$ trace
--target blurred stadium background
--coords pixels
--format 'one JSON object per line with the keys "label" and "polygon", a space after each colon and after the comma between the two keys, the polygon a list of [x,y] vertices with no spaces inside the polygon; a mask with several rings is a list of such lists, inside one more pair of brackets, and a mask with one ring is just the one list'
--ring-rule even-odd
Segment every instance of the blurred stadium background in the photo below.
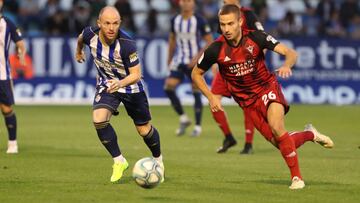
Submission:
{"label": "blurred stadium background", "polygon": [[[137,41],[137,45],[142,61],[144,79],[147,85],[152,87],[148,90],[151,103],[156,104],[169,104],[162,89],[164,80],[168,72],[166,64],[167,50],[167,39],[169,28],[169,19],[177,12],[177,0],[17,0],[5,0],[3,14],[19,25],[25,37],[29,55],[32,61],[32,74],[25,74],[23,70],[17,69],[18,75],[15,81],[15,96],[18,104],[52,103],[89,104],[93,98],[95,70],[91,61],[84,64],[79,64],[74,61],[75,38],[86,25],[95,25],[98,12],[104,5],[115,5],[119,10],[123,18],[122,28],[129,32]],[[360,36],[360,12],[359,1],[349,0],[243,0],[241,5],[253,8],[264,26],[266,31],[298,51],[299,56],[294,75],[290,80],[282,81],[286,97],[290,103],[322,104],[334,104],[339,105],[360,103],[360,51],[358,47]],[[197,12],[206,16],[212,27],[216,31],[217,19],[217,12],[223,1],[218,0],[198,0]],[[193,102],[189,83],[180,85],[177,92],[185,102]],[[267,53],[267,62],[270,68],[275,69],[281,64],[282,60],[277,54]],[[206,79],[211,80],[210,72]]]}

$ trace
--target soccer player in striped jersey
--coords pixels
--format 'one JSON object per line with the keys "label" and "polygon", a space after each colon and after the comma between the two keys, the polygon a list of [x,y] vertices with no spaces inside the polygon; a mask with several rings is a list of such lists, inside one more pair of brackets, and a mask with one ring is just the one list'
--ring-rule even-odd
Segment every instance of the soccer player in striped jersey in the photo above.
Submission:
{"label": "soccer player in striped jersey", "polygon": [[128,167],[128,163],[121,152],[118,145],[116,133],[110,123],[111,116],[118,114],[117,108],[122,101],[128,114],[132,119],[140,136],[142,136],[145,143],[151,151],[153,156],[158,162],[163,169],[164,167],[160,147],[160,138],[157,129],[150,124],[151,117],[147,97],[144,90],[140,65],[135,43],[125,32],[120,29],[121,17],[115,7],[107,6],[100,11],[97,23],[97,27],[86,27],[79,36],[76,51],[76,60],[83,63],[85,59],[85,54],[83,50],[84,44],[90,48],[90,52],[98,72],[98,78],[95,97],[93,103],[93,122],[100,140],[114,160],[113,171],[110,181],[114,183],[118,182],[121,178],[124,172]]}
{"label": "soccer player in striped jersey", "polygon": [[[181,13],[172,18],[171,23],[171,30],[168,41],[169,45],[169,53],[167,62],[170,72],[165,82],[164,90],[171,102],[171,104],[176,112],[180,117],[180,125],[176,132],[177,135],[182,135],[185,133],[185,129],[192,123],[184,111],[181,103],[175,91],[178,84],[182,82],[185,75],[191,80],[191,71],[195,64],[199,54],[202,52],[201,41],[204,40],[206,44],[205,46],[209,45],[213,40],[210,28],[208,24],[204,18],[198,15],[194,14],[195,4],[195,0],[180,0],[179,2]],[[197,87],[193,84],[192,86],[195,103],[194,102],[195,122],[195,126],[192,133],[192,136],[199,136],[201,132],[201,125],[202,107],[201,94]]]}
{"label": "soccer player in striped jersey", "polygon": [[[4,117],[5,122],[8,132],[8,148],[6,153],[10,154],[14,154],[18,153],[17,136],[17,122],[15,113],[12,107],[14,104],[13,88],[10,67],[8,59],[10,42],[12,41],[15,43],[16,47],[17,56],[19,57],[20,63],[25,64],[25,60],[24,59],[26,50],[25,49],[25,44],[22,38],[22,35],[20,31],[9,19],[2,15],[2,11],[0,14],[0,108]],[[0,10],[3,6],[3,0],[0,0]]]}

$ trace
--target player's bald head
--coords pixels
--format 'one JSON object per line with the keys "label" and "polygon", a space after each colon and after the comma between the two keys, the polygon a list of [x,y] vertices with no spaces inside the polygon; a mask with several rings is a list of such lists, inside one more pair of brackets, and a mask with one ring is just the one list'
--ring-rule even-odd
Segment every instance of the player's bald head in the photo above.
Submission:
{"label": "player's bald head", "polygon": [[107,6],[103,8],[102,8],[99,13],[98,19],[101,20],[103,18],[116,18],[120,20],[120,15],[118,11],[115,7],[111,6]]}

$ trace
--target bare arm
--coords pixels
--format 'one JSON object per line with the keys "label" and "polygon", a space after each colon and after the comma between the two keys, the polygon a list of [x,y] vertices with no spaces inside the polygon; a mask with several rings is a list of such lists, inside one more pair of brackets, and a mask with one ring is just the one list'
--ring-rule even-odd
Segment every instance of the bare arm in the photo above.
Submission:
{"label": "bare arm", "polygon": [[140,63],[130,68],[129,69],[129,73],[131,73],[121,80],[115,79],[108,80],[107,87],[108,85],[107,92],[108,92],[112,93],[117,91],[120,88],[124,87],[137,83],[141,78],[141,67]]}
{"label": "bare arm", "polygon": [[26,65],[25,62],[26,47],[25,46],[24,40],[20,40],[15,43],[17,56],[19,57],[19,62],[20,60],[21,65]]}
{"label": "bare arm", "polygon": [[168,44],[168,54],[167,65],[170,65],[172,59],[174,55],[176,46],[176,41],[175,34],[171,32],[169,35]]}
{"label": "bare arm", "polygon": [[81,63],[85,61],[85,55],[84,50],[83,52],[84,46],[83,36],[81,33],[78,37],[77,42],[77,44],[75,56],[77,62]]}
{"label": "bare arm", "polygon": [[285,78],[287,78],[291,76],[292,75],[292,71],[291,69],[295,64],[297,60],[297,55],[296,51],[288,47],[281,43],[277,45],[276,45],[274,49],[275,52],[285,56],[285,61],[283,65],[279,68],[276,71],[280,77]]}
{"label": "bare arm", "polygon": [[221,111],[223,111],[223,109],[220,102],[214,95],[210,90],[207,85],[204,78],[205,71],[197,67],[197,65],[196,64],[192,71],[192,79],[193,81],[201,91],[207,98],[208,99],[211,111],[216,112],[220,110]]}

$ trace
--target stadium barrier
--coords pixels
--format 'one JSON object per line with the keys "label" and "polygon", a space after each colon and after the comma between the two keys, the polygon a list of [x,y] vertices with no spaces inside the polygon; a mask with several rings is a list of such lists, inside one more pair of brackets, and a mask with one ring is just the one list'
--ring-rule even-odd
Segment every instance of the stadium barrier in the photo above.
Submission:
{"label": "stadium barrier", "polygon": [[[299,57],[291,79],[285,80],[280,80],[287,100],[291,103],[314,104],[333,104],[337,105],[360,104],[360,49],[357,45],[358,41],[316,38],[292,38],[281,41],[297,51]],[[25,39],[29,53],[33,57],[34,79],[18,79],[14,81],[14,91],[16,102],[20,104],[89,104],[93,101],[96,70],[90,58],[83,64],[77,63],[74,58],[76,38],[62,37],[33,37]],[[143,69],[143,76],[146,86],[152,86],[146,89],[152,104],[170,104],[163,91],[164,80],[169,72],[166,64],[167,52],[167,37],[147,38],[138,37],[136,42]],[[185,103],[191,103],[193,99],[189,82],[179,85],[177,92]],[[273,70],[281,66],[284,59],[273,52],[267,52],[267,65]],[[209,84],[212,78],[211,71],[205,76]],[[233,104],[232,100],[225,100],[226,104]]]}

